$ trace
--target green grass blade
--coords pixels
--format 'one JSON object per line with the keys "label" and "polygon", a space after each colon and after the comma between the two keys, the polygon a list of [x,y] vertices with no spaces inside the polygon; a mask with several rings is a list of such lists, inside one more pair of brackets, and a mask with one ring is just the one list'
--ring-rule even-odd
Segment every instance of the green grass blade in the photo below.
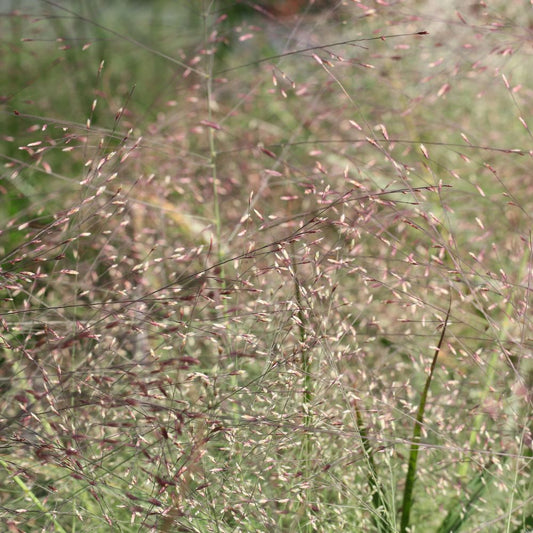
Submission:
{"label": "green grass blade", "polygon": [[[23,492],[25,496],[35,504],[38,509],[44,513],[47,518],[49,518],[54,525],[56,531],[60,533],[66,533],[66,531],[61,525],[55,518],[51,512],[46,508],[33,492],[30,487],[29,488],[19,475],[14,475],[13,479]],[[0,459],[0,465],[3,466],[9,473],[9,468],[6,462]]]}
{"label": "green grass blade", "polygon": [[385,496],[385,492],[379,480],[378,474],[373,457],[373,450],[369,440],[366,428],[363,421],[361,413],[356,402],[354,402],[354,407],[358,429],[361,439],[365,457],[369,471],[367,477],[372,496],[372,505],[374,512],[372,516],[372,520],[376,528],[379,533],[392,533],[395,528],[391,525],[390,518],[392,515],[390,506]]}
{"label": "green grass blade", "polygon": [[466,488],[466,493],[471,495],[463,505],[461,501],[457,500],[453,501],[446,516],[436,533],[449,533],[458,532],[470,516],[473,509],[473,505],[481,496],[487,486],[486,478],[493,464],[491,461],[478,474],[471,479]]}
{"label": "green grass blade", "polygon": [[408,468],[403,496],[402,513],[400,527],[400,532],[405,533],[409,525],[411,508],[413,504],[413,492],[417,471],[417,463],[421,433],[428,393],[436,365],[446,331],[451,309],[451,299],[443,325],[440,338],[434,354],[430,370],[423,389],[413,430],[412,443],[410,448]]}

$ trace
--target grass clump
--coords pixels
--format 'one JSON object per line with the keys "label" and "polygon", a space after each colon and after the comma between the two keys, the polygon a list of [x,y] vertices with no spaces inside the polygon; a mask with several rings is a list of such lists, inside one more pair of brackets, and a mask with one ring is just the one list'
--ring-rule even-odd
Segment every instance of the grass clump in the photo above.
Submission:
{"label": "grass clump", "polygon": [[2,91],[0,282],[0,465],[3,470],[1,516],[10,531],[316,531],[526,531],[531,528],[531,277],[532,267],[529,103],[532,84],[527,64],[531,25],[518,6],[501,2],[435,10],[432,1],[366,5],[357,2],[257,3],[251,2],[58,2],[33,0],[4,8],[1,19],[5,82]]}

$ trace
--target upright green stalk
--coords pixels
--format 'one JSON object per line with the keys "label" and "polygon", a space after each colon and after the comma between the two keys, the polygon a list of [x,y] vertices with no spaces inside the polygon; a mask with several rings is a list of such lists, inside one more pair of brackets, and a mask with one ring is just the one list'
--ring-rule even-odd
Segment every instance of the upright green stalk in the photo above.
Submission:
{"label": "upright green stalk", "polygon": [[424,418],[425,408],[429,389],[432,379],[447,327],[451,309],[451,298],[438,344],[434,354],[429,374],[427,377],[424,388],[422,392],[414,426],[411,446],[410,448],[408,468],[403,496],[402,513],[400,527],[400,533],[406,533],[410,520],[410,514],[413,503],[413,491],[417,473],[417,462],[419,449],[419,445]]}

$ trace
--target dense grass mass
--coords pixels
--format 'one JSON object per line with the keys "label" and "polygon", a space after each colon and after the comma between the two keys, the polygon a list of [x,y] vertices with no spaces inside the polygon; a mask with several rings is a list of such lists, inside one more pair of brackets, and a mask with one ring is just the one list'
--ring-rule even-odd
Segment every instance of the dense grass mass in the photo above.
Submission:
{"label": "dense grass mass", "polygon": [[332,0],[328,2],[118,1],[4,1],[1,5],[2,109],[0,199],[0,515],[7,531],[374,532],[533,532],[531,465],[533,214],[532,137],[531,133],[533,13],[526,2],[469,2]]}

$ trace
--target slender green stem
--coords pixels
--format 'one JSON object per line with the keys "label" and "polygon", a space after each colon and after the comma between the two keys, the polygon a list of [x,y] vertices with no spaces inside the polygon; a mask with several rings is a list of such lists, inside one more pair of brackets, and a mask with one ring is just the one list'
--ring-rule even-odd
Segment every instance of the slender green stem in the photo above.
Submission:
{"label": "slender green stem", "polygon": [[408,468],[403,496],[402,513],[400,527],[400,533],[405,533],[409,527],[410,515],[413,503],[413,491],[417,473],[417,464],[419,447],[427,398],[432,379],[447,327],[451,309],[451,298],[448,309],[444,322],[439,342],[435,351],[429,373],[426,380],[424,388],[422,392],[413,430],[412,442],[410,447]]}

